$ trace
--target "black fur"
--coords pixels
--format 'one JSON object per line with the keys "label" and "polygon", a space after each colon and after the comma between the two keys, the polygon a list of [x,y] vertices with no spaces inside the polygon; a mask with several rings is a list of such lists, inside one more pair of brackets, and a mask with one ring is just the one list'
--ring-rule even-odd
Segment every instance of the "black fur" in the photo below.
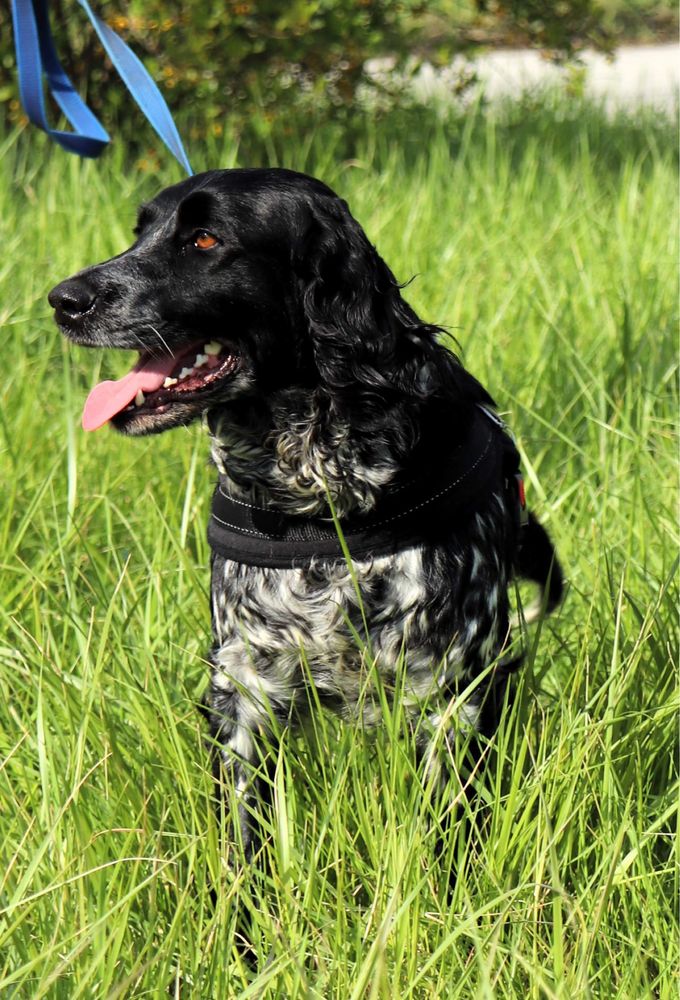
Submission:
{"label": "black fur", "polygon": [[[403,298],[401,287],[340,198],[321,182],[290,170],[214,170],[167,189],[141,210],[136,244],[120,256],[82,271],[53,290],[49,297],[63,332],[76,343],[178,355],[191,344],[217,340],[231,365],[224,377],[162,389],[111,420],[122,433],[143,435],[186,423],[206,412],[220,484],[240,501],[302,515],[327,516],[329,499],[340,518],[372,511],[386,490],[424,475],[423,463],[435,438],[445,450],[464,442],[478,404],[494,405],[488,393],[439,340],[440,328],[422,322]],[[365,663],[355,633],[367,640],[386,687],[396,686],[405,653],[405,696],[414,716],[431,702],[433,730],[494,733],[510,667],[502,662],[510,641],[507,587],[515,572],[548,587],[544,604],[551,610],[562,595],[562,576],[547,535],[532,519],[520,551],[515,512],[503,491],[479,496],[476,508],[454,519],[432,544],[356,564],[361,603],[345,563],[318,561],[306,569],[280,570],[244,565],[214,556],[212,567],[213,667],[209,714],[224,764],[240,798],[240,835],[248,852],[256,841],[249,818],[257,791],[258,735],[304,711],[310,678],[321,701],[349,717],[378,718],[379,701],[365,693]],[[448,700],[486,670],[486,676],[453,719],[444,711]],[[426,772],[441,771],[447,754],[432,755],[430,737],[420,734]]]}

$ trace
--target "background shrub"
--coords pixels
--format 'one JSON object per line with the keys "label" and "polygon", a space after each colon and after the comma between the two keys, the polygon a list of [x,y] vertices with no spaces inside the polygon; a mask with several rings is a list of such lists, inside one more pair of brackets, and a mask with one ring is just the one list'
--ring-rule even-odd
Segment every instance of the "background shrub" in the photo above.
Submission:
{"label": "background shrub", "polygon": [[[587,44],[608,48],[622,32],[637,35],[645,28],[671,31],[677,18],[673,7],[657,0],[605,0],[565,0],[551,5],[532,0],[397,0],[302,0],[288,4],[268,0],[96,0],[95,9],[133,46],[162,88],[173,111],[186,120],[191,138],[221,133],[227,120],[232,131],[264,137],[292,115],[332,118],[350,128],[359,100],[382,85],[367,78],[366,62],[373,57],[392,56],[400,81],[416,70],[421,57],[442,65],[460,50],[486,44],[532,44],[546,48],[558,57],[571,55]],[[129,95],[114,81],[115,74],[76,0],[56,0],[51,4],[53,26],[64,64],[90,104],[110,124],[125,116],[137,127],[138,117],[129,115]],[[9,10],[0,7],[0,115],[13,124],[21,120]],[[384,100],[370,103],[373,112],[404,100],[404,91],[392,86]]]}

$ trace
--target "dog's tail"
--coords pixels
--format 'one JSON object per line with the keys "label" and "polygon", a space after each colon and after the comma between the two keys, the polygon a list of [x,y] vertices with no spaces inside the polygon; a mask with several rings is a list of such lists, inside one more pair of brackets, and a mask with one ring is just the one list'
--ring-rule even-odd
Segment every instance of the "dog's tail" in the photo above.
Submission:
{"label": "dog's tail", "polygon": [[551,613],[561,601],[564,589],[564,579],[562,569],[556,555],[555,549],[546,531],[531,513],[528,523],[520,529],[522,537],[516,566],[518,576],[536,583],[540,588],[541,592],[538,598],[524,611],[523,618],[526,623],[531,623],[545,614]]}

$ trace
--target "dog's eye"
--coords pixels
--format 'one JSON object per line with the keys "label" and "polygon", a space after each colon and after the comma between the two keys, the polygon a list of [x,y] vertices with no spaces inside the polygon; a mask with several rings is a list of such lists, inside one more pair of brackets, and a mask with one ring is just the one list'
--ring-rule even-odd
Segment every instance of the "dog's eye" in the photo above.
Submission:
{"label": "dog's eye", "polygon": [[218,240],[213,234],[202,230],[197,232],[192,236],[191,241],[194,247],[201,250],[207,250],[211,249],[218,244]]}

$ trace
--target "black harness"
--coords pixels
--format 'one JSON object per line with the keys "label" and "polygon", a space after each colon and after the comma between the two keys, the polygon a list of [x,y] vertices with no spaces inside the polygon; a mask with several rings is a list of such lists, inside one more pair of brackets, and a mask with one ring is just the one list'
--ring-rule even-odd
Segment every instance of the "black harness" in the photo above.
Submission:
{"label": "black harness", "polygon": [[505,492],[515,510],[518,525],[526,524],[527,517],[519,454],[503,422],[486,407],[478,406],[466,441],[453,451],[442,466],[428,470],[422,478],[388,490],[370,514],[336,520],[330,512],[327,517],[303,517],[254,506],[232,497],[218,484],[213,499],[207,539],[214,553],[246,565],[277,568],[307,567],[314,559],[345,561],[347,552],[354,560],[387,555],[415,546],[436,542],[451,526],[453,518],[475,510],[481,498],[496,492]]}

